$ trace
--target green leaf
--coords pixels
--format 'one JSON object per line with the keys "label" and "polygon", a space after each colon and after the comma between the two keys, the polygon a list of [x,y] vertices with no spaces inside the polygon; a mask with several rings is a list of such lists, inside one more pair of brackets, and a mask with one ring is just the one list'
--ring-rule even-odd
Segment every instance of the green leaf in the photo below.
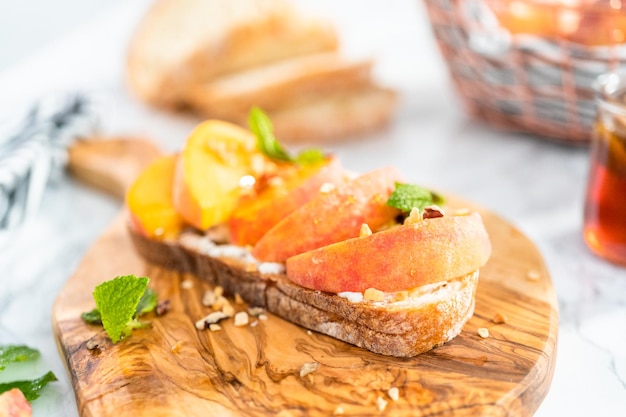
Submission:
{"label": "green leaf", "polygon": [[40,355],[39,351],[24,345],[7,345],[3,346],[0,346],[0,372],[2,372],[9,364],[31,360],[37,359]]}
{"label": "green leaf", "polygon": [[20,389],[29,402],[37,399],[40,395],[40,391],[50,382],[57,381],[57,377],[50,371],[39,378],[32,380],[25,380],[9,382],[0,384],[0,394],[11,389],[16,388]]}
{"label": "green leaf", "polygon": [[146,289],[137,306],[135,316],[140,316],[140,315],[148,313],[152,311],[156,308],[158,301],[157,293],[151,288],[146,288]]}
{"label": "green leaf", "polygon": [[273,126],[271,121],[267,115],[258,107],[253,107],[250,112],[248,121],[250,129],[255,135],[257,138],[259,148],[264,154],[270,158],[283,161],[293,162],[293,158],[289,155],[275,137],[273,133]]}
{"label": "green leaf", "polygon": [[140,301],[146,291],[150,279],[146,277],[137,277],[133,275],[115,277],[113,280],[104,282],[96,287],[93,294],[97,308],[100,312],[104,329],[113,342],[116,343],[125,337],[129,336],[132,330],[132,325],[128,325],[133,321]]}
{"label": "green leaf", "polygon": [[248,120],[250,130],[256,135],[259,150],[272,159],[288,162],[296,163],[302,165],[308,165],[318,163],[325,159],[325,155],[322,150],[313,148],[303,150],[294,158],[286,151],[274,135],[273,130],[273,125],[269,117],[259,107],[253,107],[250,112]]}
{"label": "green leaf", "polygon": [[90,324],[102,324],[102,321],[100,311],[96,308],[89,312],[85,312],[81,314],[81,318],[86,322]]}
{"label": "green leaf", "polygon": [[418,185],[408,184],[396,183],[396,188],[387,201],[387,205],[398,209],[406,213],[410,212],[413,208],[417,208],[421,212],[423,212],[424,208],[430,205],[442,205],[445,201],[442,196]]}

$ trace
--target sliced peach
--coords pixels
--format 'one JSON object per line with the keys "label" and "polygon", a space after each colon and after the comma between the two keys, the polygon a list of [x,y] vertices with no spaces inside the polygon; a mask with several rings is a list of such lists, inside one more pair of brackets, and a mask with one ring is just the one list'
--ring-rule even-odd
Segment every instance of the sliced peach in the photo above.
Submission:
{"label": "sliced peach", "polygon": [[184,146],[176,167],[173,192],[175,208],[187,222],[199,229],[205,230],[214,225],[225,222],[230,216],[241,193],[240,182],[241,178],[252,173],[253,161],[257,158],[264,161],[264,156],[257,150],[257,140],[252,133],[234,124],[215,120],[210,120],[202,123],[191,133]]}
{"label": "sliced peach", "polygon": [[13,417],[28,417],[32,416],[32,410],[31,406],[20,389],[16,388],[13,388],[0,395],[0,416]]}
{"label": "sliced peach", "polygon": [[403,181],[400,173],[394,167],[385,167],[360,176],[340,185],[328,192],[320,193],[313,199],[293,212],[268,231],[257,243],[251,253],[260,261],[284,262],[288,258],[297,254],[357,236],[363,223],[367,223],[373,232],[388,224],[399,214],[398,210],[386,205],[386,201],[395,188],[395,183]]}
{"label": "sliced peach", "polygon": [[447,216],[429,219],[388,229],[365,237],[354,238],[294,256],[286,260],[286,273],[288,278],[301,286],[317,290],[336,293],[345,291],[362,292],[369,288],[390,292],[405,290],[426,284],[448,280],[468,274],[480,268],[486,263],[491,253],[491,244],[480,215],[476,212],[465,216]]}
{"label": "sliced peach", "polygon": [[147,237],[159,239],[176,237],[184,226],[184,221],[174,208],[172,194],[172,188],[177,155],[170,155],[157,158],[145,168],[128,190],[126,194],[126,205],[129,211],[132,224],[137,231]]}
{"label": "sliced peach", "polygon": [[346,173],[337,158],[329,158],[318,164],[301,166],[289,171],[284,177],[280,176],[274,177],[280,181],[273,181],[257,194],[249,196],[245,196],[240,199],[228,222],[231,239],[233,243],[242,246],[256,244],[261,237],[277,223],[316,196],[324,184],[338,185],[346,180]]}

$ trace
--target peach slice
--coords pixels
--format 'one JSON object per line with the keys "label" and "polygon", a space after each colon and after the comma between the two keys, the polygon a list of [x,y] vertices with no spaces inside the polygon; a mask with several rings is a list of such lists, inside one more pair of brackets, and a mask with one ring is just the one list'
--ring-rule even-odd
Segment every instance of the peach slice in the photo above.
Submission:
{"label": "peach slice", "polygon": [[0,416],[13,417],[32,417],[32,408],[21,390],[17,388],[13,388],[7,391],[6,391],[0,395]]}
{"label": "peach slice", "polygon": [[257,140],[252,133],[231,123],[215,120],[209,120],[198,125],[188,138],[178,161],[175,173],[173,191],[174,205],[183,218],[190,224],[201,230],[205,230],[214,225],[225,222],[230,216],[241,194],[240,180],[246,175],[252,174],[253,161],[263,162],[265,158],[257,148]]}
{"label": "peach slice", "polygon": [[338,158],[329,158],[318,164],[299,166],[293,170],[289,170],[285,177],[279,176],[273,178],[280,181],[273,181],[257,194],[243,197],[239,201],[228,222],[231,240],[235,244],[242,246],[256,244],[263,235],[276,224],[291,213],[312,199],[320,192],[320,188],[325,184],[338,185],[346,180],[346,174]]}
{"label": "peach slice", "polygon": [[397,209],[387,206],[386,202],[395,187],[395,183],[403,181],[400,174],[395,167],[384,167],[360,176],[340,185],[328,192],[320,193],[313,199],[293,212],[268,231],[257,243],[251,253],[260,261],[283,262],[291,256],[347,239],[358,236],[363,223],[367,223],[372,231],[376,231],[392,222],[399,213]]}
{"label": "peach slice", "polygon": [[126,192],[126,205],[130,213],[130,220],[136,230],[146,237],[158,239],[172,238],[178,235],[184,225],[184,221],[174,208],[172,194],[172,188],[177,156],[173,155],[168,155],[156,159],[145,168]]}
{"label": "peach slice", "polygon": [[340,242],[291,257],[286,262],[286,274],[290,280],[304,287],[322,291],[337,293],[346,291],[363,292],[370,287],[387,292],[392,292],[411,289],[426,284],[448,280],[468,274],[482,267],[487,261],[491,253],[491,243],[479,213],[474,212],[465,216],[450,216],[428,219],[396,227],[365,237],[360,237]]}

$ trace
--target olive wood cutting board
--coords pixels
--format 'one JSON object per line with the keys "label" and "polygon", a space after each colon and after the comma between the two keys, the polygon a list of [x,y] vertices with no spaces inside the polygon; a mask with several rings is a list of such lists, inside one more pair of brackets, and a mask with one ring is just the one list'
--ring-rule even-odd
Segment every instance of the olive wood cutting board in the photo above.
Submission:
{"label": "olive wood cutting board", "polygon": [[[335,415],[358,416],[532,416],[549,390],[555,364],[558,323],[557,301],[548,271],[540,253],[533,243],[511,224],[487,210],[479,208],[493,244],[493,256],[481,271],[474,316],[464,327],[462,333],[449,343],[411,359],[402,359],[378,355],[324,335],[308,331],[269,313],[266,320],[255,320],[253,325],[235,327],[232,319],[223,322],[221,331],[197,330],[194,323],[211,311],[201,301],[208,284],[192,276],[148,264],[136,254],[126,230],[126,213],[122,212],[88,251],[77,269],[59,294],[52,312],[54,332],[75,391],[79,413],[82,417],[237,416],[320,416]],[[107,338],[101,327],[85,324],[79,314],[95,307],[92,292],[96,285],[115,276],[129,274],[151,277],[150,286],[156,290],[161,300],[168,299],[172,308],[166,315],[151,318],[151,328],[134,330],[130,337],[114,345]],[[301,376],[302,365],[314,361],[320,365],[314,372]],[[387,394],[391,387],[398,388],[399,398],[395,401]],[[469,203],[452,198],[454,206],[474,207]],[[485,339],[478,334],[478,328],[487,328],[490,334]],[[506,323],[494,323],[493,318],[499,314],[506,317]],[[248,306],[232,302],[237,310],[245,310]],[[88,349],[96,341],[99,348]]]}

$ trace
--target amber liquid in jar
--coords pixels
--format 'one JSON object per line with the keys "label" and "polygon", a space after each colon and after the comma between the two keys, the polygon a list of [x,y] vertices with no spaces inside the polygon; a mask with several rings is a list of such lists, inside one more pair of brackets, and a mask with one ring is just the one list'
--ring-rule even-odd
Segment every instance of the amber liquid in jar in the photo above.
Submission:
{"label": "amber liquid in jar", "polygon": [[[584,227],[584,238],[590,249],[598,255],[616,263],[626,265],[626,118],[621,120],[610,115],[600,114],[596,123],[590,158],[590,172],[585,204]],[[626,109],[626,100],[623,105]],[[602,108],[599,113],[603,112]]]}

